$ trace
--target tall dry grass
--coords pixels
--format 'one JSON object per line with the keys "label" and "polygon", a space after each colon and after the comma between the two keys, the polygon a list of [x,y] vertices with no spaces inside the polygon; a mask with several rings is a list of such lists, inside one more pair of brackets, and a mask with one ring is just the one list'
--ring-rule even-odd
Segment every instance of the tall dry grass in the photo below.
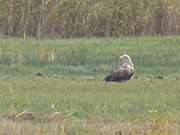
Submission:
{"label": "tall dry grass", "polygon": [[180,34],[180,4],[179,0],[136,0],[92,0],[0,0],[0,32],[2,35],[15,36],[20,36],[25,38],[26,36],[41,37],[59,37],[66,38],[87,36],[85,37],[94,36],[106,37],[113,36],[124,36],[147,35],[175,35]]}

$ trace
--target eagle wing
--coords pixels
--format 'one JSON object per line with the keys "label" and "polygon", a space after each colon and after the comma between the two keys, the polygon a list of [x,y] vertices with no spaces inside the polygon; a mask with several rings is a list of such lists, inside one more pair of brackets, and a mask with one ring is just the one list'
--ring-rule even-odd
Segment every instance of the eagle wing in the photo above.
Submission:
{"label": "eagle wing", "polygon": [[129,69],[125,68],[121,68],[119,69],[114,71],[113,70],[111,74],[105,77],[105,81],[116,81],[121,82],[122,81],[126,81],[130,79],[134,73],[134,72]]}

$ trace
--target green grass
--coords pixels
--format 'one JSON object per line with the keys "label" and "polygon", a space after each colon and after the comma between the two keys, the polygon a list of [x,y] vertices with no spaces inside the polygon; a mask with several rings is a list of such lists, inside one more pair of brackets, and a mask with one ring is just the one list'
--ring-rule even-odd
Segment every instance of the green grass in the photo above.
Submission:
{"label": "green grass", "polygon": [[[97,39],[99,38],[90,39],[82,38],[84,39],[44,40],[39,40],[29,39],[25,40],[15,39],[0,39],[0,74],[5,75],[14,75],[18,76],[31,74],[36,71],[41,71],[47,74],[76,75],[102,75],[106,74],[113,68],[118,64],[118,60],[119,56],[125,53],[129,54],[133,59],[135,63],[136,67],[136,72],[139,74],[161,74],[166,75],[179,74],[180,72],[179,68],[180,64],[180,37],[145,37],[143,38],[123,38],[115,39],[111,38],[107,39]],[[55,56],[53,60],[48,60],[51,55]]]}
{"label": "green grass", "polygon": [[[178,88],[179,80],[175,80],[168,78],[164,80],[153,80],[152,82],[143,78],[135,80],[125,83],[106,83],[100,80],[89,80],[85,77],[71,79],[73,78],[63,78],[65,79],[57,78],[56,79],[50,78],[39,79],[33,78],[26,78],[7,80],[0,80],[0,93],[1,97],[0,102],[0,113],[7,113],[12,111],[19,112],[26,110],[32,112],[46,112],[50,113],[58,111],[68,116],[73,116],[79,118],[89,118],[94,117],[98,119],[109,120],[134,120],[138,119],[145,120],[152,118],[156,116],[163,117],[168,117],[172,115],[174,120],[179,121],[180,110],[179,103],[180,89]],[[55,105],[55,108],[52,108],[52,105]]]}
{"label": "green grass", "polygon": [[[131,122],[136,124],[140,122],[140,131],[148,128],[148,123],[154,122],[156,128],[151,127],[152,131],[147,135],[150,135],[161,132],[160,129],[165,129],[160,135],[168,135],[171,125],[175,129],[173,133],[178,135],[179,129],[170,122],[177,124],[180,122],[180,108],[179,104],[180,90],[179,86],[180,80],[178,79],[180,72],[180,37],[144,37],[142,38],[102,39],[87,39],[41,40],[29,39],[25,40],[17,39],[0,39],[0,114],[5,114],[21,112],[25,110],[32,112],[53,114],[55,112],[60,112],[68,119],[75,119],[75,124],[71,123],[71,126],[65,125],[66,130],[64,131],[63,127],[48,127],[51,126],[59,126],[52,123],[41,124],[37,126],[38,129],[34,130],[34,125],[27,123],[14,124],[10,122],[6,125],[0,126],[0,134],[6,132],[8,127],[13,130],[16,126],[20,126],[18,131],[26,134],[30,134],[33,130],[33,133],[46,134],[50,133],[59,134],[63,132],[76,135],[82,134],[97,135],[103,133],[100,131],[104,128],[103,134],[112,134],[106,121],[110,122],[114,131],[118,127],[117,122],[121,122],[120,127],[125,126],[129,132],[134,134],[137,127],[133,125],[129,126],[126,122]],[[118,63],[119,56],[125,53],[129,54],[133,59],[138,77],[125,83],[105,83],[103,79]],[[95,120],[95,125],[105,121],[105,127],[98,127],[96,132],[90,123],[89,128],[81,125],[81,120],[88,120],[91,124],[91,120]],[[149,79],[146,75],[156,75],[162,74],[164,79]],[[37,71],[42,72],[45,76],[41,78],[35,77],[33,73]],[[55,59],[49,60],[48,55],[53,53]],[[47,131],[41,131],[45,129]],[[124,129],[126,134],[126,129]]]}

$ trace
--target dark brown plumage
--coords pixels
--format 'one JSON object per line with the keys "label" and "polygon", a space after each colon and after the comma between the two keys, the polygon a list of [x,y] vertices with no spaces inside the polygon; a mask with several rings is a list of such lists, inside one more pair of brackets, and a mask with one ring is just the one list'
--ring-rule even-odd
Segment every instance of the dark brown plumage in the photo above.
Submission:
{"label": "dark brown plumage", "polygon": [[129,80],[132,76],[133,76],[134,72],[132,72],[127,69],[120,69],[115,71],[114,71],[110,74],[107,76],[106,76],[104,80],[107,81],[112,81],[121,82]]}
{"label": "dark brown plumage", "polygon": [[112,74],[110,74],[107,76],[106,76],[104,80],[107,81],[112,81],[121,82],[129,80],[133,76],[134,72],[134,65],[130,57],[131,56],[129,56],[125,54],[126,55],[120,56],[120,66],[115,70],[110,73]]}

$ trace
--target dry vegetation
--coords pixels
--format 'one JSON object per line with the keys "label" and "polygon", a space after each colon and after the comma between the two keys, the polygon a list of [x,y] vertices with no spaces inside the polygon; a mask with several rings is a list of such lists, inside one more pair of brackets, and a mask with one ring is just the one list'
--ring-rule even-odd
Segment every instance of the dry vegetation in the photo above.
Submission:
{"label": "dry vegetation", "polygon": [[54,121],[41,123],[42,122],[22,121],[18,120],[14,121],[1,121],[0,126],[0,134],[3,135],[56,135],[178,135],[180,131],[180,127],[178,124],[169,122],[170,121],[160,121],[156,120],[149,122],[142,123],[134,122],[135,123],[127,122],[122,123],[114,122],[99,122],[95,120],[83,120],[71,119],[63,118],[60,115],[59,119]]}
{"label": "dry vegetation", "polygon": [[127,36],[142,35],[175,35],[180,34],[180,4],[179,0],[112,0],[0,0],[0,31],[2,35],[16,36],[27,37],[25,36],[44,37],[63,37],[102,36]]}

